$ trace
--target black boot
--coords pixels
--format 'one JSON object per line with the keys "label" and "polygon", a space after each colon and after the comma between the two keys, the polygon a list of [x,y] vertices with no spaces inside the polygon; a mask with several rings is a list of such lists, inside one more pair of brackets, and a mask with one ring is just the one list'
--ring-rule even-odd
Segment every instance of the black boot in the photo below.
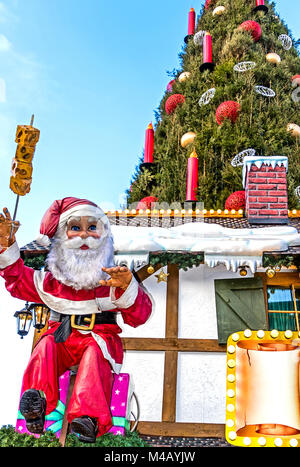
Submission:
{"label": "black boot", "polygon": [[24,417],[26,422],[26,426],[29,432],[41,434],[44,430],[44,426],[46,409],[46,400],[42,392],[35,389],[27,389],[23,394],[20,401],[20,412]]}
{"label": "black boot", "polygon": [[98,432],[98,428],[96,419],[88,416],[84,416],[73,419],[71,423],[71,432],[77,435],[79,440],[85,442],[90,443],[94,443],[96,440],[96,436]]}

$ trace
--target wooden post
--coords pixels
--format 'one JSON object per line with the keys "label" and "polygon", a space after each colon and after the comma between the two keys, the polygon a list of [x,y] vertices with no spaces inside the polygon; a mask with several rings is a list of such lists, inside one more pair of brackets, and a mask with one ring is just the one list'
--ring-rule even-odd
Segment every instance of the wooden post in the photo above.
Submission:
{"label": "wooden post", "polygon": [[64,415],[62,425],[61,433],[59,439],[59,441],[63,448],[65,445],[66,437],[68,433],[68,429],[69,425],[67,418],[67,411],[72,394],[75,383],[77,370],[74,369],[74,371],[71,369],[69,386],[68,391],[65,407]]}
{"label": "wooden post", "polygon": [[[174,423],[176,419],[176,400],[177,378],[177,369],[178,351],[165,351],[164,374],[163,402],[162,413],[162,421]],[[171,338],[178,339],[178,307],[179,285],[179,269],[177,265],[169,264],[168,267],[167,298],[166,309],[166,327],[165,338]]]}

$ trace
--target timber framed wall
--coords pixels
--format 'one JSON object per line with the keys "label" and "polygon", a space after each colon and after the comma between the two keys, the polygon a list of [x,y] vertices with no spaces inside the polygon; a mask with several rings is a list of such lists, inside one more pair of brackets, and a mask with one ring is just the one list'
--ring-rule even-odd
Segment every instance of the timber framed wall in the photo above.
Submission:
{"label": "timber framed wall", "polygon": [[[178,356],[179,352],[217,352],[226,353],[226,346],[219,345],[217,340],[213,339],[184,339],[178,337],[178,311],[179,289],[179,269],[177,265],[173,264],[168,264],[167,271],[169,273],[167,284],[165,338],[122,338],[125,351],[164,351],[164,364],[162,414],[160,422],[140,421],[138,424],[137,429],[140,434],[159,436],[209,437],[214,437],[221,438],[225,436],[225,426],[221,424],[197,423],[185,423],[176,421],[176,415],[178,360]],[[135,273],[141,282],[149,276],[147,272],[147,266]],[[155,269],[158,270],[161,265],[157,265]]]}

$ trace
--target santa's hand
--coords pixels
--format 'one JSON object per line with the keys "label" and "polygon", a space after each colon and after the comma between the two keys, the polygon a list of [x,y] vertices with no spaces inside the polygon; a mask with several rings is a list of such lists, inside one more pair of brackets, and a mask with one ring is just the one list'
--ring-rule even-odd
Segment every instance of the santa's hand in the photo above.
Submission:
{"label": "santa's hand", "polygon": [[2,248],[6,248],[12,245],[15,241],[15,235],[20,225],[21,224],[17,221],[13,221],[9,212],[7,208],[3,208],[4,216],[1,212],[0,215],[0,247]]}
{"label": "santa's hand", "polygon": [[102,270],[107,273],[110,277],[110,279],[106,280],[101,280],[98,282],[102,285],[114,287],[119,287],[123,289],[124,290],[126,290],[131,281],[132,277],[132,274],[130,270],[125,266],[117,266],[115,267],[107,268],[103,267]]}

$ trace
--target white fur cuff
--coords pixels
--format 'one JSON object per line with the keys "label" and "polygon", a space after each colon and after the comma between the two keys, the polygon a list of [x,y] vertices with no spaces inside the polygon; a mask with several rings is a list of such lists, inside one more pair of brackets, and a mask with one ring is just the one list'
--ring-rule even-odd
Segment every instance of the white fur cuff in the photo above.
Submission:
{"label": "white fur cuff", "polygon": [[118,308],[122,309],[126,309],[132,306],[135,302],[138,292],[138,283],[134,277],[132,277],[130,284],[119,299],[115,299],[115,287],[111,287],[110,290],[110,299],[114,305]]}
{"label": "white fur cuff", "polygon": [[4,269],[9,266],[15,263],[20,257],[20,251],[17,243],[15,242],[2,253],[0,255],[0,269]]}

